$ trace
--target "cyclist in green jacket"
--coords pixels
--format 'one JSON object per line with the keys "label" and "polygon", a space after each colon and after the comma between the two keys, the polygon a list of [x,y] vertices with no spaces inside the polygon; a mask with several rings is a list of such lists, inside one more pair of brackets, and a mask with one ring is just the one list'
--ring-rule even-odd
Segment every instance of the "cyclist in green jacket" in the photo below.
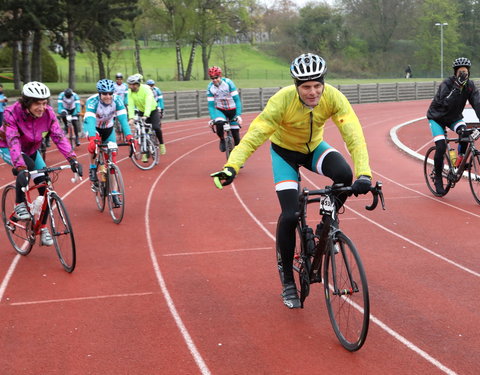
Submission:
{"label": "cyclist in green jacket", "polygon": [[166,154],[166,147],[164,143],[161,127],[161,121],[160,114],[157,108],[157,104],[150,86],[141,83],[143,78],[141,74],[136,74],[128,77],[127,82],[129,89],[127,94],[128,100],[128,113],[129,123],[131,127],[134,125],[135,108],[139,111],[139,115],[145,119],[147,123],[151,123],[157,137],[160,145],[159,150],[161,155]]}
{"label": "cyclist in green jacket", "polygon": [[[346,186],[352,185],[353,175],[351,168],[343,156],[323,139],[325,123],[330,117],[339,130],[353,160],[356,179],[352,186],[355,195],[368,193],[371,186],[371,173],[367,148],[360,122],[346,97],[338,90],[324,81],[327,70],[326,62],[319,56],[307,53],[296,58],[291,64],[290,72],[295,84],[284,88],[271,97],[261,114],[254,119],[245,135],[232,152],[223,170],[212,174],[215,183],[218,188],[232,183],[236,175],[251,154],[269,138],[271,142],[271,154],[275,187],[282,211],[278,220],[276,240],[282,259],[284,275],[282,296],[284,304],[290,308],[297,308],[301,306],[293,276],[293,260],[295,245],[295,231],[298,220],[298,187],[300,166],[330,178],[335,183],[342,183]],[[344,195],[339,195],[336,203],[339,208],[348,198]]]}

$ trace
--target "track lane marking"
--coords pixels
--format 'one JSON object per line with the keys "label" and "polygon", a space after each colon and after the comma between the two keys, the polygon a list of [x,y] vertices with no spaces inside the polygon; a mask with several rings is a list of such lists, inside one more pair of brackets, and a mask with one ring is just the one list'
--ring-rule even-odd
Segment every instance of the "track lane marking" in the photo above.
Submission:
{"label": "track lane marking", "polygon": [[207,142],[190,150],[168,164],[152,184],[147,198],[145,214],[145,232],[150,256],[155,274],[160,288],[170,312],[195,362],[203,375],[211,375],[210,371],[198,350],[181,317],[176,308],[167,286],[159,265],[158,259],[155,253],[155,249],[152,240],[150,229],[150,208],[154,191],[160,180],[171,167],[184,158],[192,153],[209,144],[216,142],[216,138],[215,140]]}
{"label": "track lane marking", "polygon": [[228,250],[228,249],[223,250],[207,251],[192,252],[174,253],[165,254],[161,255],[164,257],[181,256],[200,255],[211,254],[228,253],[245,252],[256,251],[271,250],[274,248],[272,247],[262,247],[258,248],[250,248],[236,249],[232,249]]}
{"label": "track lane marking", "polygon": [[[398,333],[389,327],[379,319],[374,316],[375,315],[370,314],[371,321],[379,326],[383,330],[409,349],[416,353],[441,371],[449,375],[457,375],[457,373],[444,365],[439,361]],[[233,182],[232,186],[235,196],[242,206],[252,219],[262,230],[270,238],[275,241],[275,236],[267,230],[265,226],[257,218],[248,207],[242,199]],[[308,180],[313,186],[317,186],[307,177],[302,174],[304,178]],[[353,212],[357,213],[354,209]]]}
{"label": "track lane marking", "polygon": [[135,297],[138,296],[145,296],[154,294],[154,292],[144,292],[142,293],[134,293],[122,294],[104,295],[85,297],[79,297],[59,299],[45,300],[18,302],[10,303],[9,306],[16,306],[33,305],[53,303],[69,302],[78,301],[93,300],[113,298]]}

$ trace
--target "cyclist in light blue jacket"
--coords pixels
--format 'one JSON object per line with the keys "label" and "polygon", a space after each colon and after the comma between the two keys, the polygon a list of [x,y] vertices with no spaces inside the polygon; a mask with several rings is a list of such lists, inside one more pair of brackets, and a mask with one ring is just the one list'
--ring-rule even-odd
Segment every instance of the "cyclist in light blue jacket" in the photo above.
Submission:
{"label": "cyclist in light blue jacket", "polygon": [[72,116],[72,122],[74,129],[75,136],[76,146],[80,145],[78,134],[79,129],[78,120],[78,115],[81,111],[80,98],[71,88],[67,88],[65,91],[60,93],[58,97],[58,113],[62,119],[64,125],[64,129],[66,133],[68,132],[67,123],[67,116],[70,115]]}
{"label": "cyclist in light blue jacket", "polygon": [[242,123],[241,112],[242,114],[242,107],[240,97],[236,87],[233,81],[227,78],[222,77],[222,71],[220,67],[214,66],[208,69],[208,74],[211,80],[207,88],[207,93],[208,107],[211,120],[210,125],[216,127],[216,132],[220,140],[219,148],[221,152],[225,152],[225,145],[223,125],[220,121],[224,121],[228,118],[230,122],[235,145],[240,142],[240,134],[239,130]]}

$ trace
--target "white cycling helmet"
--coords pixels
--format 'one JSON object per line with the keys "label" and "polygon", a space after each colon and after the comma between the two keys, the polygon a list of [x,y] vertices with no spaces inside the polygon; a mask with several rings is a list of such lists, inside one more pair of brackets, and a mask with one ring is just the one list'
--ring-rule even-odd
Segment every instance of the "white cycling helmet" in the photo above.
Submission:
{"label": "white cycling helmet", "polygon": [[143,78],[143,76],[142,75],[137,73],[137,74],[132,75],[127,78],[127,83],[130,84],[140,84]]}
{"label": "white cycling helmet", "polygon": [[307,53],[301,55],[293,60],[291,64],[290,70],[292,78],[296,81],[301,81],[322,80],[327,72],[327,68],[325,60],[319,56],[311,53]]}
{"label": "white cycling helmet", "polygon": [[44,84],[40,82],[36,81],[31,81],[33,82],[29,82],[24,85],[22,91],[22,95],[26,97],[38,99],[47,99],[49,98],[51,94],[49,88]]}

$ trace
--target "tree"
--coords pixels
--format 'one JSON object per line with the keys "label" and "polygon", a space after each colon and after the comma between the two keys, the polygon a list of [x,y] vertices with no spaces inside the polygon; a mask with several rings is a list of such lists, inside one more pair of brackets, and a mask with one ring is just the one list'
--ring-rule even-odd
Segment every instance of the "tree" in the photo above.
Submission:
{"label": "tree", "polygon": [[389,50],[391,41],[401,26],[409,23],[409,20],[413,14],[414,6],[417,0],[341,0],[344,10],[351,29],[358,35],[364,38],[369,43],[370,51],[375,51],[379,50],[386,53]]}
{"label": "tree", "polygon": [[342,50],[345,44],[345,35],[343,23],[343,19],[340,14],[327,4],[316,5],[310,4],[300,9],[300,20],[296,29],[297,37],[299,41],[299,45],[305,50],[316,51],[326,57],[337,53]]}
{"label": "tree", "polygon": [[[439,71],[441,63],[440,61],[441,31],[440,27],[435,25],[437,23],[448,23],[448,26],[443,26],[443,41],[444,61],[451,62],[460,52],[464,50],[458,31],[459,20],[460,15],[458,11],[457,4],[448,0],[424,0],[421,15],[417,20],[416,30],[417,30],[416,42],[419,47],[415,55],[420,69],[427,72]],[[445,69],[449,64],[444,64]]]}

